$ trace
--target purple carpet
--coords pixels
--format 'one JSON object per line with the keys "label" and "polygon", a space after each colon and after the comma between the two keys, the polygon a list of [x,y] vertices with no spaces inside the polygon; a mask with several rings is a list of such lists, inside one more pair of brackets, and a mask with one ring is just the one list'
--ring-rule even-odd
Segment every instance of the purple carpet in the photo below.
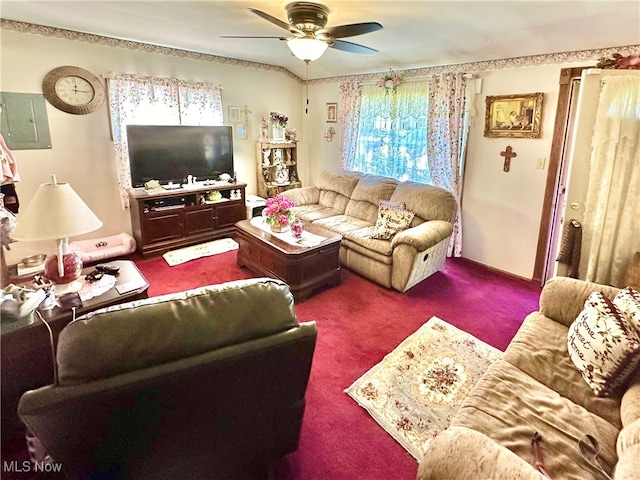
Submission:
{"label": "purple carpet", "polygon": [[[448,259],[443,269],[404,294],[383,288],[343,268],[341,286],[321,290],[306,301],[295,305],[299,321],[316,320],[318,329],[318,341],[307,394],[307,402],[299,449],[278,463],[274,476],[275,480],[340,480],[353,479],[382,480],[415,478],[418,465],[408,452],[394,440],[361,408],[342,391],[432,317],[436,316],[498,348],[504,350],[529,312],[537,310],[540,288],[534,283],[499,273],[462,259]],[[236,267],[236,250],[170,267],[162,257],[144,260],[133,259],[150,283],[149,295],[154,296],[254,276],[251,271]],[[13,459],[28,458],[21,448]],[[51,478],[26,475],[17,477],[22,479]]]}
{"label": "purple carpet", "polygon": [[[306,301],[295,305],[299,321],[316,320],[318,329],[318,341],[307,396],[307,404],[299,449],[286,457],[276,470],[275,479],[301,480],[354,479],[415,479],[417,462],[361,408],[342,391],[434,315],[498,348],[504,350],[529,312],[537,310],[540,288],[536,284],[491,270],[462,259],[448,259],[443,269],[404,294],[383,288],[343,268],[340,287],[324,289]],[[139,267],[151,284],[150,295],[157,295],[213,283],[254,276],[249,270],[238,268],[235,264],[236,252],[230,252],[170,268],[162,258],[138,262]]]}

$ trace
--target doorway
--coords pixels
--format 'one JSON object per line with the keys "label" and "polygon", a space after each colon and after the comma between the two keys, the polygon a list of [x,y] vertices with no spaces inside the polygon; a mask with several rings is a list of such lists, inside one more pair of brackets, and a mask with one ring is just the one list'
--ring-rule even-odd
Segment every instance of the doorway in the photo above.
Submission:
{"label": "doorway", "polygon": [[570,150],[575,120],[576,101],[578,96],[582,71],[592,67],[563,68],[560,74],[558,100],[551,150],[549,158],[549,167],[543,203],[534,270],[533,279],[543,285],[555,272],[555,260],[557,253],[558,243],[562,228],[563,214],[567,180],[568,180]]}

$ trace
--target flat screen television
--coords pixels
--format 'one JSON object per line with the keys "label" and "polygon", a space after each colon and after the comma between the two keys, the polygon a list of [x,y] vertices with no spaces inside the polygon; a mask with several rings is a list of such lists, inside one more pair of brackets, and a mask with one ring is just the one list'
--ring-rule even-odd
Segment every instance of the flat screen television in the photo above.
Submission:
{"label": "flat screen television", "polygon": [[197,181],[216,180],[224,173],[234,176],[232,128],[228,126],[177,126],[127,125],[128,148],[132,185],[139,188],[150,180],[157,180],[164,185],[169,183],[180,184],[190,175],[196,177]]}

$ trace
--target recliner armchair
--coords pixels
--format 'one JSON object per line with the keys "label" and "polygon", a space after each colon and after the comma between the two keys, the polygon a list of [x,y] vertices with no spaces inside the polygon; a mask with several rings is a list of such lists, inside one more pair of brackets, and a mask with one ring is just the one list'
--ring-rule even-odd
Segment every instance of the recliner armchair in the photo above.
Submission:
{"label": "recliner armchair", "polygon": [[202,479],[255,478],[266,475],[275,460],[297,448],[305,404],[305,396],[317,335],[315,322],[297,323],[293,298],[286,283],[265,278],[232,282],[128,303],[90,313],[69,324],[60,334],[57,353],[58,383],[24,393],[19,406],[20,417],[56,462],[61,463],[65,472],[83,478],[113,478],[154,479],[197,478]]}

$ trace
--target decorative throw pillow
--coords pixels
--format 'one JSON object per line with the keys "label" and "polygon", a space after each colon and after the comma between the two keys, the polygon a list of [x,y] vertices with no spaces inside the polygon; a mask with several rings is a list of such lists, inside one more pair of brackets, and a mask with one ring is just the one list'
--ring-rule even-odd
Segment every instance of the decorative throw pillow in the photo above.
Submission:
{"label": "decorative throw pillow", "polygon": [[390,240],[396,234],[404,229],[408,228],[416,213],[406,209],[405,204],[394,203],[387,201],[379,201],[378,216],[371,237],[377,239]]}
{"label": "decorative throw pillow", "polygon": [[567,343],[569,356],[580,372],[587,383],[598,396],[606,396],[622,385],[640,362],[640,338],[626,321],[623,315],[613,303],[600,292],[593,292],[587,299],[583,310],[569,328]]}
{"label": "decorative throw pillow", "polygon": [[636,334],[640,335],[640,293],[629,286],[624,289],[620,290],[616,297],[614,298],[613,303],[621,312],[625,317],[627,321],[635,330]]}

